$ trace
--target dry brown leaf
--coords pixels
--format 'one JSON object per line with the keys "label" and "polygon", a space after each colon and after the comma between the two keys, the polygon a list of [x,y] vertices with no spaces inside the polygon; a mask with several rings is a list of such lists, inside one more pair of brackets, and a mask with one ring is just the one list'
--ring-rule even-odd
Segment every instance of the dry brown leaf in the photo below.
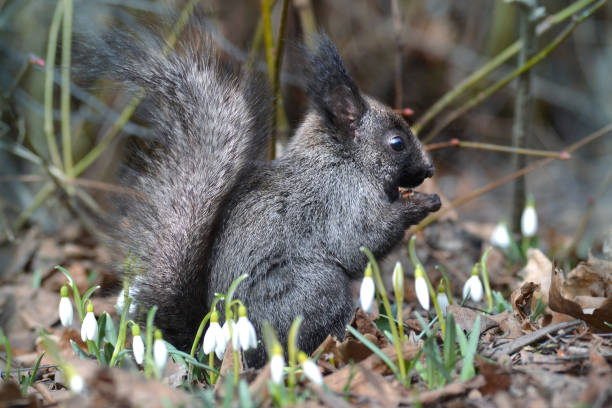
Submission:
{"label": "dry brown leaf", "polygon": [[612,328],[603,323],[612,324],[612,298],[608,298],[604,300],[600,307],[594,309],[585,307],[585,306],[576,302],[580,299],[573,300],[565,297],[561,294],[560,289],[563,285],[564,281],[561,272],[558,268],[552,268],[551,285],[549,295],[549,306],[552,310],[583,320],[591,327],[600,332],[612,332]]}
{"label": "dry brown leaf", "polygon": [[588,387],[581,393],[580,400],[583,404],[591,405],[597,401],[599,406],[608,406],[612,405],[612,393],[609,392],[612,381],[612,367],[607,363],[605,358],[594,350],[591,350],[590,355],[591,367],[588,379]]}
{"label": "dry brown leaf", "polygon": [[540,289],[540,284],[528,281],[522,284],[521,287],[512,292],[510,298],[510,302],[518,318],[519,322],[522,322],[530,317],[532,313],[532,305],[534,293]]}
{"label": "dry brown leaf", "polygon": [[527,264],[518,275],[523,276],[523,282],[521,286],[526,283],[529,282],[539,286],[539,290],[535,291],[533,295],[536,298],[542,298],[542,302],[548,303],[548,292],[551,284],[550,277],[550,271],[552,267],[552,262],[538,249],[534,248],[530,248],[527,253]]}
{"label": "dry brown leaf", "polygon": [[[331,336],[328,336],[324,342],[316,349],[313,355],[320,353],[321,357],[324,361],[331,361],[333,359],[336,366],[346,364],[350,361],[355,362],[360,362],[372,354],[372,351],[360,341],[349,333],[346,337],[344,341],[340,342]],[[375,344],[380,348],[386,347],[389,344],[384,335],[376,326],[369,315],[358,308],[350,324],[353,327],[361,333],[370,341]]]}
{"label": "dry brown leaf", "polygon": [[476,356],[476,362],[478,363],[479,369],[485,380],[485,384],[477,389],[484,395],[494,394],[499,391],[509,389],[511,382],[511,377],[509,372],[502,365],[491,363],[477,355]]}
{"label": "dry brown leaf", "polygon": [[468,308],[463,307],[456,305],[449,305],[447,308],[447,313],[453,314],[455,321],[463,330],[468,332],[471,331],[475,320],[477,316],[480,316],[480,333],[498,326],[498,322],[497,322],[486,315]]}
{"label": "dry brown leaf", "polygon": [[519,337],[523,335],[522,331],[521,326],[516,318],[512,312],[506,310],[502,313],[495,315],[489,317],[497,322],[498,322],[500,330],[504,333],[499,337],[506,339],[514,339]]}
{"label": "dry brown leaf", "polygon": [[[361,383],[368,381],[360,370],[354,365],[348,365],[343,368],[325,377],[324,381],[331,390],[338,393],[343,391],[350,377],[353,377],[351,381],[351,388]],[[387,374],[389,370],[385,363],[375,354],[373,354],[358,364],[368,370],[383,374]],[[405,343],[402,346],[402,354],[407,361],[415,357],[418,352],[419,347],[416,345]],[[382,349],[382,352],[395,362],[397,361],[397,353],[394,345],[390,345]]]}
{"label": "dry brown leaf", "polygon": [[481,374],[468,381],[464,382],[456,382],[448,384],[442,388],[435,390],[426,391],[418,393],[414,392],[413,396],[401,399],[400,403],[403,405],[429,405],[437,402],[440,403],[449,398],[454,397],[468,393],[471,389],[477,389],[485,385],[485,379]]}
{"label": "dry brown leaf", "polygon": [[612,262],[596,258],[590,255],[588,261],[579,263],[568,275],[562,291],[563,295],[569,298],[574,298],[578,296],[599,297],[607,298],[612,296]]}

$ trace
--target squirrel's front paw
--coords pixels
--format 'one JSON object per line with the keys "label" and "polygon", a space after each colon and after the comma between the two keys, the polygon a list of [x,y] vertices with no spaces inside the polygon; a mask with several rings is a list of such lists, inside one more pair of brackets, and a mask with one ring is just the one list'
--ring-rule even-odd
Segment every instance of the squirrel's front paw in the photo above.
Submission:
{"label": "squirrel's front paw", "polygon": [[439,196],[436,194],[428,194],[410,190],[405,190],[400,193],[400,202],[402,203],[405,216],[408,223],[407,225],[413,225],[417,223],[427,216],[429,213],[438,211],[441,207],[441,202]]}

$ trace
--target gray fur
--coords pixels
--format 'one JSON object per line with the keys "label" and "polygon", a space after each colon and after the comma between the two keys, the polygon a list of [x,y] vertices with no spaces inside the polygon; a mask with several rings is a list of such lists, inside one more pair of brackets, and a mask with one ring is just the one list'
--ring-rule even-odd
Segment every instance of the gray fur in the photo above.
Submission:
{"label": "gray fur", "polygon": [[[235,296],[244,302],[260,336],[261,322],[268,320],[279,334],[281,342],[286,342],[289,325],[299,315],[305,316],[298,339],[299,347],[310,354],[330,333],[341,338],[354,310],[350,283],[362,277],[367,260],[359,248],[367,245],[377,257],[384,257],[403,237],[404,230],[441,206],[437,196],[415,193],[406,199],[398,195],[398,187],[414,187],[433,174],[433,165],[405,122],[390,109],[361,94],[345,70],[332,42],[323,36],[306,69],[306,81],[312,107],[281,158],[271,162],[258,161],[266,146],[267,100],[262,101],[249,82],[217,68],[210,48],[186,46],[181,53],[163,56],[159,44],[143,41],[106,41],[107,58],[115,58],[110,70],[117,78],[144,86],[151,99],[150,118],[157,140],[139,156],[125,182],[143,195],[124,203],[118,230],[123,247],[137,255],[144,272],[136,281],[136,302],[142,310],[158,304],[156,323],[164,332],[165,338],[181,349],[187,349],[216,292],[225,292],[232,281],[245,272],[250,276],[240,284]],[[258,367],[266,362],[263,346],[246,354],[248,365]],[[389,138],[400,135],[406,143],[401,153],[390,148]]]}

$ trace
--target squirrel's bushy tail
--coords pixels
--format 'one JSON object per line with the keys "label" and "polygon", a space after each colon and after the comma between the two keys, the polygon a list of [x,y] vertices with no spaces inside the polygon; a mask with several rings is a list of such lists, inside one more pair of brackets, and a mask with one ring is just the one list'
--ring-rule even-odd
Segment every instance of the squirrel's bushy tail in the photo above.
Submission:
{"label": "squirrel's bushy tail", "polygon": [[154,139],[145,148],[134,151],[123,176],[123,184],[138,191],[138,196],[129,197],[120,203],[121,214],[116,233],[119,244],[136,257],[144,276],[136,278],[134,294],[137,307],[144,313],[155,304],[159,307],[155,323],[163,329],[165,338],[184,349],[192,342],[198,325],[207,307],[205,303],[208,255],[224,204],[239,180],[247,164],[265,154],[269,101],[262,99],[266,92],[248,75],[239,75],[221,67],[202,26],[191,25],[188,40],[178,43],[176,51],[164,52],[164,42],[154,36],[111,34],[106,36],[90,50],[88,67],[125,85],[134,85],[144,91],[147,105],[146,119],[152,128]]}

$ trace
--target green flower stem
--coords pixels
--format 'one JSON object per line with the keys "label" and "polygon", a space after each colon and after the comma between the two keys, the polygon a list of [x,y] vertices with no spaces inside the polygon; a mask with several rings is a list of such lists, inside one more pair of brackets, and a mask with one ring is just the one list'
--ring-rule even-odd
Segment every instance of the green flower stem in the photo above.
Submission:
{"label": "green flower stem", "polygon": [[87,340],[86,342],[88,349],[89,353],[95,355],[95,356],[97,360],[100,365],[103,365],[100,354],[99,350],[94,341],[90,340]]}
{"label": "green flower stem", "polygon": [[53,121],[53,88],[54,78],[55,60],[59,30],[64,10],[64,0],[58,0],[56,6],[51,22],[49,30],[45,66],[44,106],[44,130],[51,160],[54,166],[59,169],[63,168],[55,136]]}
{"label": "green flower stem", "polygon": [[287,350],[288,348],[288,363],[290,368],[288,378],[289,395],[292,403],[295,403],[295,392],[297,364],[298,347],[297,346],[297,337],[300,326],[303,320],[303,316],[298,316],[293,322],[290,328],[288,335]]}
{"label": "green flower stem", "polygon": [[124,298],[124,304],[120,319],[119,326],[119,330],[117,342],[113,351],[110,361],[109,366],[112,367],[117,364],[117,359],[120,351],[122,351],[125,347],[125,343],[127,335],[127,329],[128,321],[127,316],[131,302],[131,298],[128,296]]}
{"label": "green flower stem", "polygon": [[157,306],[153,306],[149,311],[147,316],[146,327],[146,341],[145,362],[144,366],[145,372],[145,377],[150,378],[153,373],[157,373],[157,368],[154,362],[153,357],[153,323],[155,314],[157,310]]}
{"label": "green flower stem", "polygon": [[[242,281],[248,277],[248,274],[243,274],[236,278],[232,283],[228,289],[227,294],[224,299],[225,303],[225,316],[226,320],[230,313],[230,309],[233,302],[233,296],[235,291],[237,287]],[[234,371],[233,376],[234,380],[234,384],[238,385],[239,373],[239,361],[238,350],[233,350],[234,358]],[[232,325],[228,324],[229,329],[230,333],[230,343],[234,335]],[[237,316],[237,312],[235,315]]]}
{"label": "green flower stem", "polygon": [[425,280],[427,284],[429,294],[434,306],[440,325],[440,329],[442,334],[442,338],[445,338],[446,328],[446,323],[438,303],[437,298],[437,293],[430,281],[424,267],[418,258],[416,254],[415,246],[416,236],[413,235],[409,242],[409,255],[412,262],[415,268],[415,278],[417,277],[417,273],[421,275]]}
{"label": "green flower stem", "polygon": [[[370,250],[365,247],[361,247],[360,249],[368,258],[372,267],[377,289],[383,301],[389,324],[389,325],[394,341],[398,359],[398,363],[400,374],[400,381],[404,384],[406,381],[406,367],[401,344],[403,339],[399,337],[398,329],[393,319],[393,316],[388,298],[383,284],[378,265],[374,256]],[[402,324],[401,319],[398,324]]]}
{"label": "green flower stem", "polygon": [[481,258],[480,263],[481,267],[481,271],[486,297],[487,297],[488,309],[489,312],[493,311],[494,306],[492,293],[491,289],[487,270],[486,265],[487,258],[492,248],[490,246],[484,253]]}
{"label": "green flower stem", "polygon": [[64,164],[64,171],[69,180],[72,176],[72,168],[73,164],[71,132],[70,113],[70,101],[71,97],[70,84],[71,51],[72,33],[73,5],[73,0],[63,0],[64,4],[64,8],[62,34],[62,47],[61,60],[62,64],[61,79],[61,123],[62,145]]}

